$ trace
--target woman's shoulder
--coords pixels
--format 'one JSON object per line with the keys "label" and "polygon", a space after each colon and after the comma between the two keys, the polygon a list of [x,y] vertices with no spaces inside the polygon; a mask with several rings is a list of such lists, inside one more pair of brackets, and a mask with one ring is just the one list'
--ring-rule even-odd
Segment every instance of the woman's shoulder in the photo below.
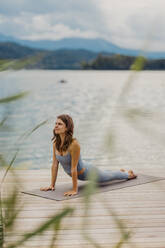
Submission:
{"label": "woman's shoulder", "polygon": [[73,138],[72,141],[71,145],[75,145],[80,143],[78,141],[77,138]]}
{"label": "woman's shoulder", "polygon": [[70,148],[71,150],[80,149],[80,145],[77,139],[75,138],[73,138],[71,145],[70,143]]}

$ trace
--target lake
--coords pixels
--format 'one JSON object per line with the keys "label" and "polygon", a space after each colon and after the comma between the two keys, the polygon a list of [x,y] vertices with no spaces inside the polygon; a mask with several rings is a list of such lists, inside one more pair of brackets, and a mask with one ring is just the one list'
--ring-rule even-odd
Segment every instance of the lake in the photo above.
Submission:
{"label": "lake", "polygon": [[[79,71],[59,70],[55,71],[37,70],[23,70],[19,71],[6,71],[0,73],[0,98],[26,91],[30,91],[29,95],[19,100],[6,104],[0,104],[0,117],[2,121],[4,116],[8,116],[6,123],[8,129],[0,129],[0,153],[4,155],[8,163],[19,145],[21,149],[13,166],[20,168],[37,169],[50,168],[52,160],[52,132],[57,115],[64,113],[71,115],[74,121],[75,127],[75,134],[81,146],[81,152],[84,162],[111,168],[126,168],[159,167],[164,166],[165,156],[164,150],[165,140],[165,71],[144,71],[136,73],[131,76],[132,71]],[[21,141],[19,139],[24,133],[31,130],[37,125],[47,119],[47,123],[39,128],[26,139]],[[130,87],[126,90],[124,100],[119,102],[118,100],[123,88],[127,84],[130,80]],[[60,83],[60,80],[66,80],[66,83]]]}

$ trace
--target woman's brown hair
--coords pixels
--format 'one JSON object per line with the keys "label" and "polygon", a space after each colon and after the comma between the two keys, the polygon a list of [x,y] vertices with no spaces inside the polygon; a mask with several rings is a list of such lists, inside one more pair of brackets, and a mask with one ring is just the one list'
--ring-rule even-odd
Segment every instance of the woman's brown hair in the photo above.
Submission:
{"label": "woman's brown hair", "polygon": [[52,139],[53,142],[56,142],[56,147],[59,152],[66,151],[67,151],[67,150],[69,146],[72,142],[73,138],[73,134],[74,126],[72,118],[68,115],[65,114],[57,116],[57,119],[61,119],[65,124],[67,129],[63,145],[62,146],[61,148],[61,139],[59,134],[56,134],[54,129],[53,128],[53,133],[54,135]]}

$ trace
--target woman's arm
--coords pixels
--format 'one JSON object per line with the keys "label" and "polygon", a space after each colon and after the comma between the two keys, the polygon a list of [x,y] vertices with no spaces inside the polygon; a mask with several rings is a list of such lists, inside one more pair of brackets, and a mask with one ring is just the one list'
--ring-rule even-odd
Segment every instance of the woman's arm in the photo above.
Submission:
{"label": "woman's arm", "polygon": [[80,147],[79,143],[75,140],[75,142],[74,140],[71,146],[71,152],[70,150],[71,156],[71,173],[73,186],[73,190],[68,192],[65,192],[64,195],[74,195],[78,193],[77,178],[77,167],[79,159],[80,153]]}
{"label": "woman's arm", "polygon": [[59,162],[57,161],[55,153],[55,141],[53,144],[53,161],[51,169],[51,186],[54,187],[55,186],[56,178],[57,180],[58,166]]}
{"label": "woman's arm", "polygon": [[45,191],[51,190],[55,190],[55,184],[57,177],[58,169],[58,165],[59,163],[56,158],[55,151],[55,143],[53,143],[53,160],[51,170],[51,185],[49,187],[41,188],[39,189]]}

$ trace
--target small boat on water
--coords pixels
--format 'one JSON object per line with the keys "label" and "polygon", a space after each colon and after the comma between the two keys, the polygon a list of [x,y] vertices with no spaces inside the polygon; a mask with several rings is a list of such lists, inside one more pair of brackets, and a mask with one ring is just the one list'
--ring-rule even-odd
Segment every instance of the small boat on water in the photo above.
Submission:
{"label": "small boat on water", "polygon": [[63,83],[67,83],[67,81],[63,79],[62,79],[58,82]]}

